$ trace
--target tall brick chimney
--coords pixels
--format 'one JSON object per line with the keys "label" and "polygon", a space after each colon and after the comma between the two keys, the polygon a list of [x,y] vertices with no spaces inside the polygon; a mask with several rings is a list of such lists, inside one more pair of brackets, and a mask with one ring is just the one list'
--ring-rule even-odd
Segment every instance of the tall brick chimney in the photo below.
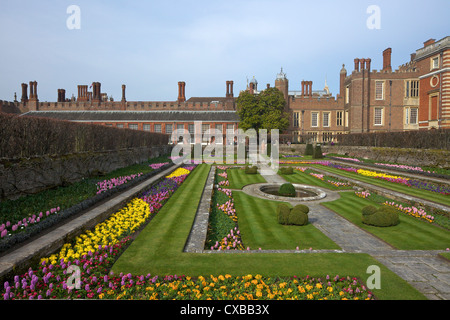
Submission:
{"label": "tall brick chimney", "polygon": [[354,61],[354,71],[359,72],[359,68],[360,60],[357,58],[355,58]]}
{"label": "tall brick chimney", "polygon": [[186,101],[185,92],[185,82],[178,82],[178,102],[182,102]]}
{"label": "tall brick chimney", "polygon": [[390,48],[388,48],[383,51],[383,67],[382,71],[387,71],[391,72],[392,71],[391,62],[391,57],[392,49]]}
{"label": "tall brick chimney", "polygon": [[234,97],[233,88],[233,83],[235,82],[231,81],[226,81],[226,86],[227,88],[226,95],[227,99],[229,97]]}
{"label": "tall brick chimney", "polygon": [[28,100],[28,93],[27,95],[28,85],[26,83],[22,83],[21,85],[22,87],[22,94],[21,101],[22,103],[26,103]]}

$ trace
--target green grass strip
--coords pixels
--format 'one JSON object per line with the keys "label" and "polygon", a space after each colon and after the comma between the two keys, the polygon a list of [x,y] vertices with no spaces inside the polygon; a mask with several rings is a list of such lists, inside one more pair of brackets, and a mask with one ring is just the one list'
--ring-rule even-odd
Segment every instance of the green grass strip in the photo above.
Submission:
{"label": "green grass strip", "polygon": [[330,202],[324,203],[323,205],[337,213],[361,228],[364,229],[398,249],[403,250],[444,250],[449,246],[450,232],[444,229],[429,223],[399,212],[400,222],[397,226],[388,227],[384,228],[365,225],[361,221],[361,211],[363,207],[368,205],[381,206],[372,201],[358,197],[352,192],[342,192],[340,199]]}
{"label": "green grass strip", "polygon": [[331,184],[312,176],[309,174],[296,170],[295,169],[293,174],[283,175],[285,174],[280,174],[281,178],[282,177],[289,182],[296,184],[302,184],[315,186],[325,188],[331,190],[338,190],[343,188],[338,188],[335,186]]}
{"label": "green grass strip", "polygon": [[277,222],[276,212],[279,202],[256,198],[239,191],[234,191],[233,196],[238,218],[239,227],[244,245],[249,247],[254,250],[260,248],[267,250],[294,250],[298,246],[300,250],[309,248],[316,249],[341,249],[335,243],[316,228],[310,223],[305,226],[282,225]]}
{"label": "green grass strip", "polygon": [[226,188],[237,189],[242,189],[244,186],[252,184],[260,183],[264,183],[267,181],[259,174],[246,174],[244,169],[238,168],[234,168],[232,169],[227,169],[228,181],[229,179],[230,184],[231,185]]}
{"label": "green grass strip", "polygon": [[425,190],[422,190],[404,185],[403,184],[395,183],[361,175],[356,173],[346,171],[321,165],[313,165],[313,167],[320,169],[346,177],[364,182],[409,195],[419,198],[449,206],[450,206],[450,197],[439,193]]}
{"label": "green grass strip", "polygon": [[112,270],[116,275],[120,272],[145,275],[149,273],[153,275],[188,275],[192,276],[229,274],[235,276],[250,274],[259,274],[272,277],[277,276],[281,277],[302,276],[322,277],[326,275],[354,276],[359,278],[366,282],[372,273],[367,273],[367,268],[372,265],[378,265],[381,270],[381,289],[374,289],[373,293],[380,299],[395,299],[411,300],[426,299],[419,292],[368,254],[336,253],[308,253],[304,254],[288,253],[216,253],[212,254],[184,253],[183,249],[192,224],[209,170],[209,166],[204,164],[197,167],[169,200],[155,217],[140,233],[134,241],[113,266]]}

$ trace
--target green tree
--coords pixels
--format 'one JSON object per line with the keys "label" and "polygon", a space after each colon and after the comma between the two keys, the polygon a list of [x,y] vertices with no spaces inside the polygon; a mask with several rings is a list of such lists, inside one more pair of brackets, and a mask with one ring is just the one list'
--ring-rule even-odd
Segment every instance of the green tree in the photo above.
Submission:
{"label": "green tree", "polygon": [[286,102],[282,92],[276,88],[268,88],[257,95],[251,94],[247,91],[242,91],[237,99],[237,112],[240,118],[239,127],[245,130],[253,128],[258,133],[260,129],[265,129],[269,132],[273,129],[279,129],[281,132],[289,127],[289,117],[285,109]]}

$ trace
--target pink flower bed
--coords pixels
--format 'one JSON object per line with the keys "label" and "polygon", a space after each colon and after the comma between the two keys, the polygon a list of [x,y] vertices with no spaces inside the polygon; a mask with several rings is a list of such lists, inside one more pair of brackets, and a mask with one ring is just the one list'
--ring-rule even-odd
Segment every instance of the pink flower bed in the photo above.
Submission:
{"label": "pink flower bed", "polygon": [[97,183],[97,194],[99,194],[108,190],[112,189],[117,186],[124,184],[136,178],[141,176],[143,173],[137,173],[139,174],[134,174],[127,176],[120,177],[114,178],[107,180],[102,181]]}
{"label": "pink flower bed", "polygon": [[60,211],[60,207],[56,207],[58,208],[53,208],[45,212],[46,213],[40,212],[38,215],[34,214],[31,216],[27,218],[23,218],[22,220],[18,221],[14,224],[9,221],[0,225],[0,238],[2,238],[8,235],[11,235],[11,233],[21,229],[23,229],[31,225],[38,223],[44,218],[57,213]]}

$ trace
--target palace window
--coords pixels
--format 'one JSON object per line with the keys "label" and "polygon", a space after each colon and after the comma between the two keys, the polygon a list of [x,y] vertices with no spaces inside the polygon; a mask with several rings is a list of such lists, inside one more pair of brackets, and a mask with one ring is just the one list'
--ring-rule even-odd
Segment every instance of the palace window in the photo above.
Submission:
{"label": "palace window", "polygon": [[299,112],[294,112],[293,115],[293,126],[294,128],[298,128],[299,126]]}
{"label": "palace window", "polygon": [[161,124],[155,124],[154,127],[154,132],[160,133],[162,132],[161,129]]}
{"label": "palace window", "polygon": [[311,127],[318,127],[319,113],[317,112],[312,112],[311,115]]}
{"label": "palace window", "polygon": [[413,125],[418,124],[418,108],[406,108],[406,112],[405,119],[406,124],[410,124]]}
{"label": "palace window", "polygon": [[150,125],[151,124],[143,124],[143,130],[146,131],[150,131],[151,130]]}
{"label": "palace window", "polygon": [[138,124],[129,124],[129,129],[138,130]]}
{"label": "palace window", "polygon": [[322,135],[322,141],[325,142],[332,141],[333,139],[333,134],[330,132],[323,132]]}
{"label": "palace window", "polygon": [[384,81],[376,81],[375,84],[375,99],[378,100],[384,100]]}
{"label": "palace window", "polygon": [[336,116],[336,125],[338,126],[342,126],[343,124],[343,111],[337,111]]}
{"label": "palace window", "polygon": [[349,103],[349,93],[350,89],[348,85],[346,88],[345,95],[345,103]]}
{"label": "palace window", "polygon": [[374,111],[374,125],[383,125],[383,108],[375,108]]}
{"label": "palace window", "polygon": [[165,128],[166,134],[172,134],[173,128],[172,124],[166,124]]}
{"label": "palace window", "polygon": [[323,112],[323,127],[329,127],[330,125],[330,112]]}
{"label": "palace window", "polygon": [[419,97],[419,80],[408,80],[407,82],[406,80],[405,97],[410,98],[415,98]]}
{"label": "palace window", "polygon": [[431,69],[438,69],[439,67],[439,57],[435,57],[431,59]]}

